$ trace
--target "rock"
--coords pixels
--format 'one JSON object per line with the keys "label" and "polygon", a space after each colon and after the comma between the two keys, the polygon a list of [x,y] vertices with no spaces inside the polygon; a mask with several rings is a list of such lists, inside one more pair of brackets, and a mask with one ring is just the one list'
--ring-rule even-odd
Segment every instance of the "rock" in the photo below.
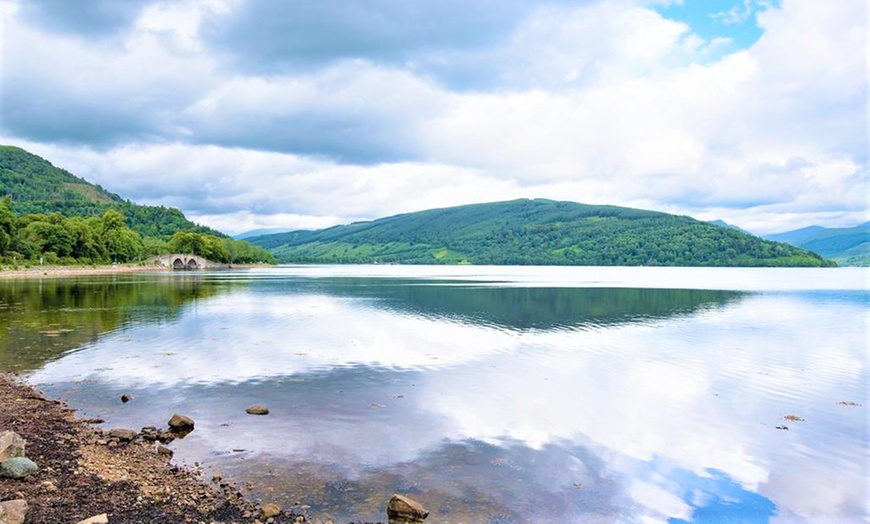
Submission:
{"label": "rock", "polygon": [[0,502],[0,523],[5,524],[22,524],[25,520],[26,514],[28,510],[28,505],[25,499],[18,499],[9,501]]}
{"label": "rock", "polygon": [[25,456],[25,440],[16,433],[12,431],[4,431],[0,433],[0,462],[2,462],[9,458]]}
{"label": "rock", "polygon": [[249,406],[246,410],[247,413],[253,415],[266,415],[270,412],[265,406],[260,404]]}
{"label": "rock", "polygon": [[163,445],[158,445],[156,449],[157,453],[160,455],[168,457],[172,457],[174,453],[171,449]]}
{"label": "rock", "polygon": [[109,521],[106,513],[103,513],[78,522],[77,524],[108,524]]}
{"label": "rock", "polygon": [[261,509],[261,516],[266,519],[273,518],[277,516],[281,513],[281,507],[274,503],[266,503]]}
{"label": "rock", "polygon": [[137,432],[135,430],[122,428],[114,428],[109,431],[109,438],[116,438],[120,441],[127,442],[131,441],[137,436]]}
{"label": "rock", "polygon": [[409,523],[421,523],[428,517],[429,513],[420,503],[402,495],[395,494],[388,503],[387,512],[388,519],[390,524]]}
{"label": "rock", "polygon": [[130,394],[126,393],[121,395],[121,401],[124,403],[126,403],[130,401],[134,397]]}
{"label": "rock", "polygon": [[178,414],[174,414],[169,421],[168,424],[171,429],[177,431],[189,431],[194,429],[194,421],[190,417],[183,415]]}
{"label": "rock", "polygon": [[22,479],[37,471],[39,469],[36,463],[29,459],[24,457],[15,457],[4,460],[0,466],[0,476],[17,479]]}

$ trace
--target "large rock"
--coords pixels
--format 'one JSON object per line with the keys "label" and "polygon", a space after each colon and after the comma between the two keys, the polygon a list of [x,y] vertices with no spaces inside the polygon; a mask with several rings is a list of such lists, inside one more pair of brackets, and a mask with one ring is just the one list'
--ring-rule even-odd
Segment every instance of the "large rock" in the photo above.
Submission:
{"label": "large rock", "polygon": [[265,406],[260,404],[249,406],[246,410],[247,413],[253,415],[265,415],[269,414],[269,410]]}
{"label": "large rock", "polygon": [[24,522],[28,508],[27,500],[21,499],[18,499],[9,501],[0,502],[0,524],[21,524]]}
{"label": "large rock", "polygon": [[23,457],[14,457],[3,461],[0,465],[0,476],[17,479],[22,479],[37,471],[39,466],[30,459]]}
{"label": "large rock", "polygon": [[428,517],[429,513],[420,503],[402,495],[395,494],[388,503],[387,512],[388,519],[390,524],[421,523]]}
{"label": "large rock", "polygon": [[174,414],[169,421],[168,424],[171,429],[175,431],[190,431],[194,429],[194,421],[190,417],[183,415],[178,414]]}
{"label": "large rock", "polygon": [[121,441],[126,442],[131,441],[136,438],[137,434],[135,430],[131,429],[119,428],[114,428],[109,431],[109,438],[116,438]]}
{"label": "large rock", "polygon": [[25,457],[25,440],[13,431],[4,431],[0,433],[0,462],[2,462],[9,458],[16,457]]}
{"label": "large rock", "polygon": [[261,509],[261,514],[263,518],[267,519],[277,517],[282,512],[281,507],[274,503],[266,503]]}

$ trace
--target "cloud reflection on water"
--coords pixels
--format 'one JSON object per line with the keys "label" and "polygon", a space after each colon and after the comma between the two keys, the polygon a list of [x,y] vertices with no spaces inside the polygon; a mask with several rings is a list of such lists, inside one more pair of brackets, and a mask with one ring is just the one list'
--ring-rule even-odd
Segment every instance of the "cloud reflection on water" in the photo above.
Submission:
{"label": "cloud reflection on water", "polygon": [[[456,486],[475,487],[492,506],[527,519],[535,501],[546,500],[564,522],[587,521],[594,516],[622,521],[678,519],[704,521],[715,511],[746,509],[755,521],[767,521],[771,513],[797,522],[867,515],[867,423],[864,409],[838,406],[837,401],[863,398],[867,387],[866,292],[681,295],[695,301],[694,309],[662,291],[673,313],[591,318],[544,328],[532,320],[512,329],[504,313],[477,320],[462,307],[446,312],[450,286],[422,296],[368,288],[363,292],[350,282],[282,287],[273,282],[202,300],[168,325],[135,325],[47,365],[30,378],[64,391],[86,409],[98,411],[114,425],[162,424],[166,413],[184,409],[197,420],[197,431],[177,444],[178,455],[249,475],[243,463],[265,457],[274,469],[293,475],[293,464],[314,461],[349,481],[374,485],[385,475],[424,475],[430,485],[416,488],[456,497]],[[243,414],[245,406],[265,402],[273,413],[256,420]],[[138,402],[122,407],[106,405],[119,391],[133,391]],[[807,419],[784,431],[774,429],[789,412]],[[568,302],[596,296],[589,291],[567,290]],[[528,320],[531,311],[508,312]],[[456,287],[454,297],[475,291]],[[86,388],[73,384],[82,379],[92,381]],[[511,486],[522,478],[522,494]],[[460,483],[460,469],[470,476]]]}

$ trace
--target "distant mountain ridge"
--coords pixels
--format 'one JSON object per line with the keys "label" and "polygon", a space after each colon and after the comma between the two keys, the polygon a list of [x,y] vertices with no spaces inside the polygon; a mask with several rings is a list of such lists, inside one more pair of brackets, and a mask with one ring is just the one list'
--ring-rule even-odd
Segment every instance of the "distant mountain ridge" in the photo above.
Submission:
{"label": "distant mountain ridge", "polygon": [[680,266],[816,266],[833,265],[816,254],[784,243],[769,241],[737,230],[666,213],[613,206],[597,206],[541,199],[512,201],[470,205],[422,211],[312,231],[296,231],[250,238],[249,242],[269,250],[279,261],[297,263],[515,264],[557,265],[657,265]]}
{"label": "distant mountain ridge", "polygon": [[269,235],[289,232],[294,230],[290,228],[262,228],[247,231],[233,236],[234,239],[239,240],[243,240],[259,236]]}
{"label": "distant mountain ridge", "polygon": [[813,251],[842,265],[851,266],[870,266],[870,221],[856,226],[844,228],[828,228],[815,225],[795,230],[762,236],[766,239],[781,242],[785,242],[801,248]]}
{"label": "distant mountain ridge", "polygon": [[713,220],[708,223],[718,226],[733,229],[750,235],[757,236],[753,233],[740,227],[726,222],[722,220]]}
{"label": "distant mountain ridge", "polygon": [[65,216],[98,216],[113,207],[123,213],[130,228],[144,236],[166,239],[178,231],[191,230],[220,237],[227,237],[222,233],[190,221],[176,208],[138,205],[53,165],[49,161],[15,146],[1,145],[0,150],[0,197],[9,195],[11,199],[10,209],[19,214],[58,212]]}

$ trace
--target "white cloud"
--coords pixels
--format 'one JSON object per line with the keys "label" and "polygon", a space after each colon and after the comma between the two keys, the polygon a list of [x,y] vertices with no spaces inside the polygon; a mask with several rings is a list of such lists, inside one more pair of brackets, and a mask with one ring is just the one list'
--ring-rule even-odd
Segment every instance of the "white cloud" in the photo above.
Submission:
{"label": "white cloud", "polygon": [[[668,20],[640,3],[627,1],[538,6],[499,40],[475,39],[475,47],[422,51],[409,62],[340,59],[296,70],[283,68],[270,75],[233,70],[200,39],[200,27],[214,16],[231,16],[236,3],[158,3],[146,6],[128,33],[98,40],[59,36],[21,23],[10,3],[4,37],[3,133],[8,141],[45,153],[50,160],[135,201],[179,206],[187,213],[222,228],[234,223],[255,227],[340,222],[441,206],[518,197],[550,197],[602,204],[634,205],[706,218],[721,218],[761,233],[818,223],[841,226],[868,220],[868,139],[867,120],[866,5],[859,0],[827,3],[787,1],[757,13],[764,35],[752,47],[712,60],[717,41],[704,42],[683,22]],[[447,68],[460,63],[493,82],[457,91],[427,69],[441,59]]]}

